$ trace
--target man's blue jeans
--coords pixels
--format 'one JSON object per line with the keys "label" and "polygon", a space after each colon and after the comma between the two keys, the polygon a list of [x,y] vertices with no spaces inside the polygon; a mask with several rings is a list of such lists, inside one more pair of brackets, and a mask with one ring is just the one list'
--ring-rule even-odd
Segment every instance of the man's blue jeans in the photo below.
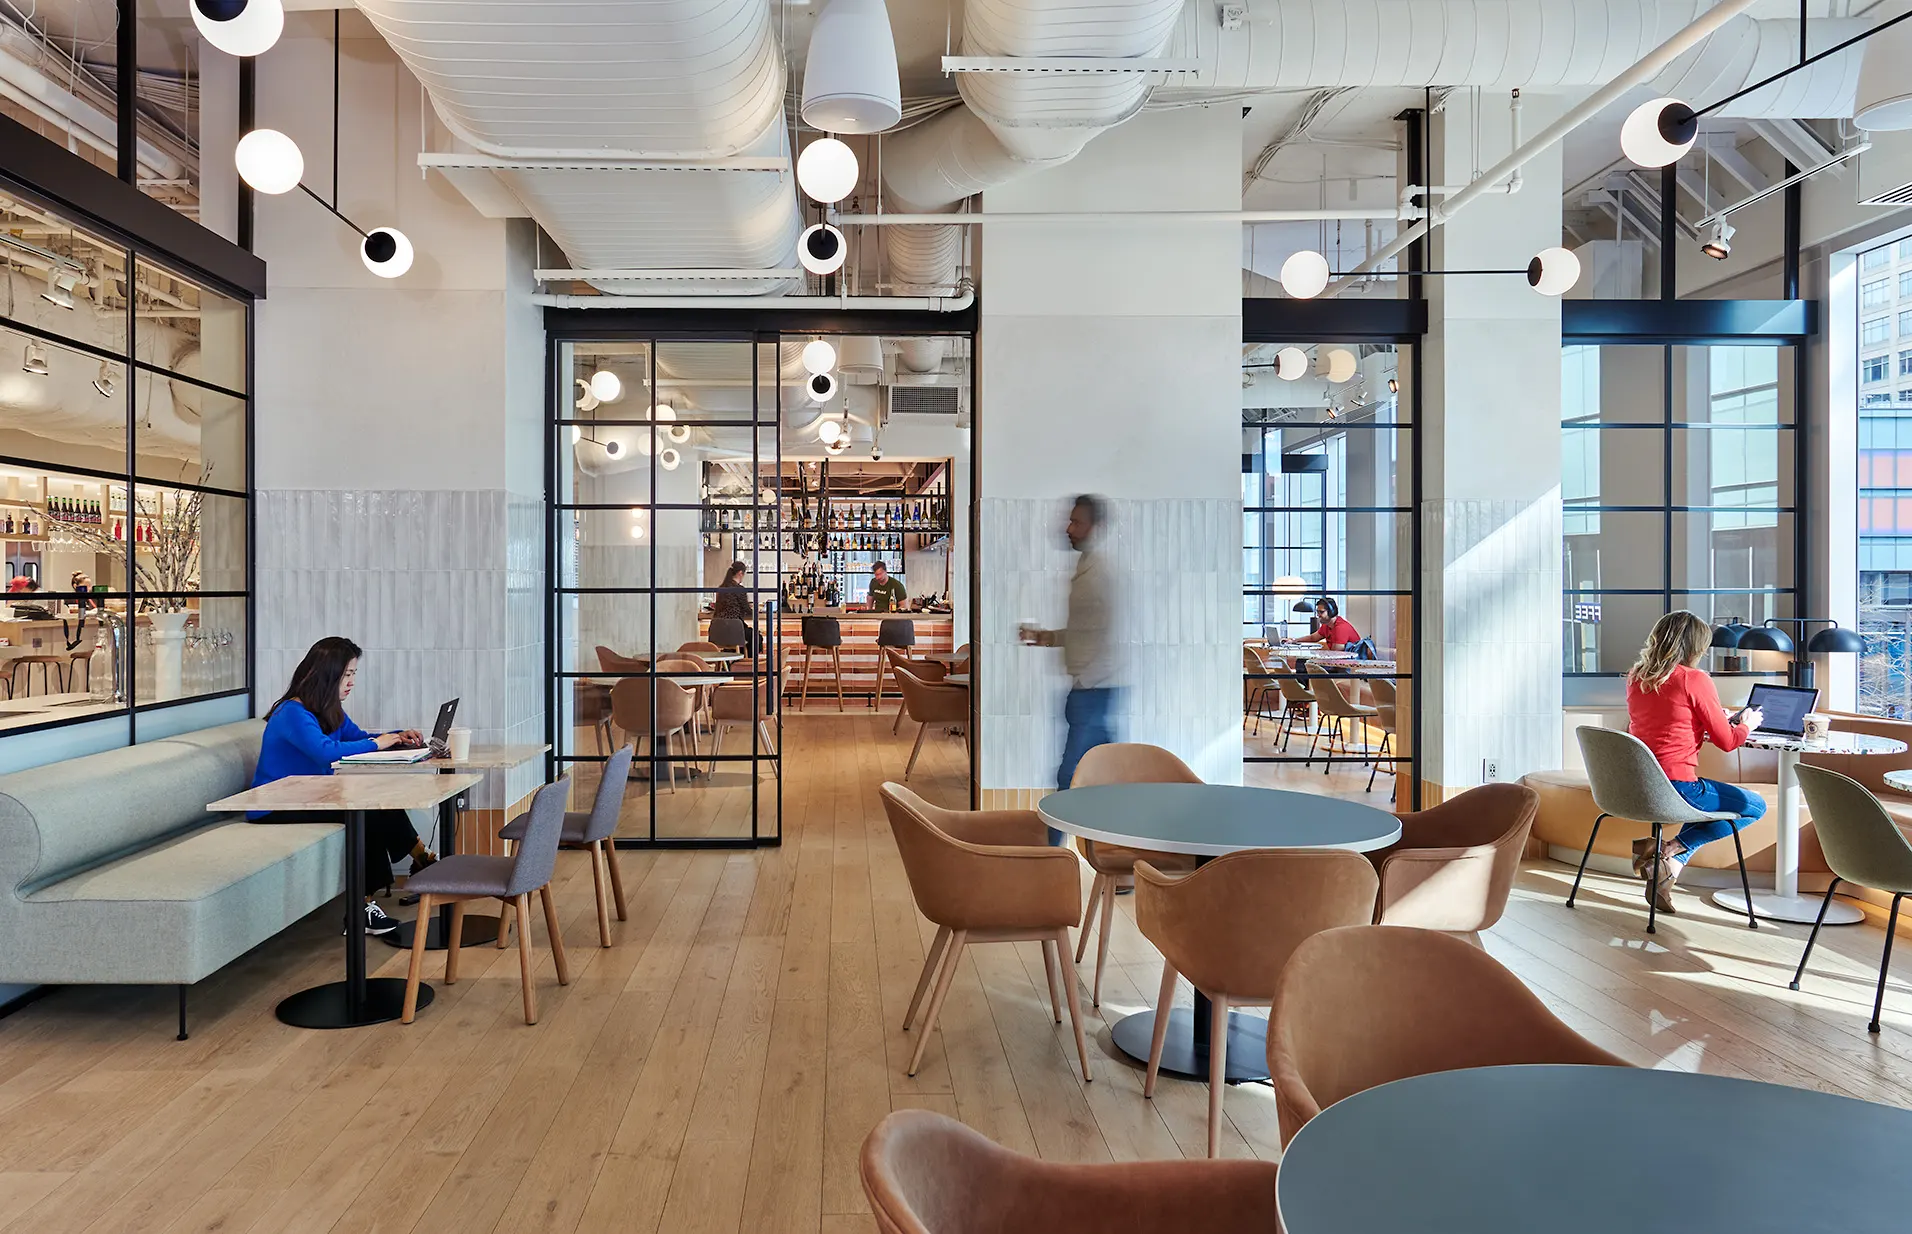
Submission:
{"label": "man's blue jeans", "polygon": [[[1067,697],[1064,714],[1067,730],[1058,776],[1058,790],[1069,788],[1082,757],[1093,747],[1116,741],[1112,718],[1121,691],[1115,688],[1072,688]],[[1059,846],[1065,842],[1064,834],[1051,827],[1047,832],[1050,844]]]}

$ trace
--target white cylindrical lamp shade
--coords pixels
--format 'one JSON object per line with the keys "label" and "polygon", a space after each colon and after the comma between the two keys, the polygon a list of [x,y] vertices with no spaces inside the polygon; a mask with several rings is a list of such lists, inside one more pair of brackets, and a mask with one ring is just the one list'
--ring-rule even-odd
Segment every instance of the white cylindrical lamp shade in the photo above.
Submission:
{"label": "white cylindrical lamp shade", "polygon": [[884,131],[899,123],[902,114],[899,72],[889,18],[883,0],[830,0],[812,25],[804,72],[801,117],[812,127],[826,133],[868,134]]}

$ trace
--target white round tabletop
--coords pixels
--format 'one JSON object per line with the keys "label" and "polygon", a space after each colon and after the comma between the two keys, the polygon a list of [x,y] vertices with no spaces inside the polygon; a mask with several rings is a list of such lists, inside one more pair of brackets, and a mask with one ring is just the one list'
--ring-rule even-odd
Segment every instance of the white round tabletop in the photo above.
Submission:
{"label": "white round tabletop", "polygon": [[1809,741],[1802,737],[1796,738],[1770,734],[1755,734],[1747,740],[1749,745],[1791,753],[1814,753],[1868,755],[1884,755],[1900,753],[1907,749],[1907,743],[1895,739],[1860,733],[1832,731],[1823,739]]}
{"label": "white round tabletop", "polygon": [[1201,856],[1218,856],[1249,849],[1298,848],[1335,848],[1363,852],[1386,847],[1400,838],[1400,822],[1389,812],[1357,802],[1309,793],[1231,785],[1135,783],[1092,786],[1057,792],[1041,799],[1037,810],[1051,827],[1070,834],[1114,844]]}
{"label": "white round tabletop", "polygon": [[1901,792],[1912,793],[1912,768],[1885,772],[1882,777],[1883,781],[1888,787]]}
{"label": "white round tabletop", "polygon": [[947,673],[941,682],[932,684],[943,684],[967,687],[971,684],[970,673]]}
{"label": "white round tabletop", "polygon": [[[1431,1234],[1614,1234],[1688,1234],[1695,1231],[1772,1234],[1877,1228],[1912,1213],[1912,1111],[1809,1090],[1690,1072],[1590,1066],[1504,1066],[1437,1073],[1396,1081],[1344,1098],[1308,1122],[1286,1148],[1277,1180],[1278,1214],[1287,1234],[1353,1234],[1392,1229]],[[1678,1155],[1669,1175],[1669,1150]]]}
{"label": "white round tabletop", "polygon": [[731,683],[736,679],[728,676],[664,675],[657,679],[686,688],[723,686]]}

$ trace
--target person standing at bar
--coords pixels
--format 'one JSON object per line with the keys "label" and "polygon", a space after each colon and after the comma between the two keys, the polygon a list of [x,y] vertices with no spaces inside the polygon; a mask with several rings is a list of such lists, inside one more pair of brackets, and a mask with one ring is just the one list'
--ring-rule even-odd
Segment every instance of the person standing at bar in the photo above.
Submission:
{"label": "person standing at bar", "polygon": [[[1116,741],[1113,718],[1121,688],[1116,639],[1118,597],[1109,565],[1098,548],[1098,538],[1105,520],[1104,502],[1098,497],[1085,493],[1074,500],[1065,529],[1066,539],[1079,558],[1068,591],[1066,625],[1060,629],[1043,629],[1026,624],[1018,630],[1024,644],[1060,648],[1071,684],[1064,709],[1066,733],[1058,775],[1058,790],[1069,788],[1080,760],[1092,747]],[[1062,832],[1049,828],[1050,844],[1063,844]]]}
{"label": "person standing at bar", "polygon": [[889,576],[885,562],[879,561],[872,566],[872,580],[866,598],[869,610],[875,612],[901,611],[907,603],[907,590],[902,582]]}

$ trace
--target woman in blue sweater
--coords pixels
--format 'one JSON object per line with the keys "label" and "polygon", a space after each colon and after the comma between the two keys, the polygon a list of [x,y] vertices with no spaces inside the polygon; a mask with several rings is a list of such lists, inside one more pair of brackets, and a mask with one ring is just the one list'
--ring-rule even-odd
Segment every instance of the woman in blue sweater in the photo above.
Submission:
{"label": "woman in blue sweater", "polygon": [[[422,742],[422,736],[412,729],[371,735],[355,725],[342,709],[353,688],[361,649],[346,637],[327,637],[314,644],[299,665],[285,694],[270,709],[253,784],[254,788],[291,775],[333,775],[333,764],[345,756]],[[385,914],[369,894],[392,885],[392,861],[410,855],[414,872],[437,860],[423,845],[404,810],[381,810],[365,812],[365,911],[368,934],[384,934],[400,924]],[[251,815],[251,821],[259,823],[317,822],[338,823],[338,814],[281,810]]]}

